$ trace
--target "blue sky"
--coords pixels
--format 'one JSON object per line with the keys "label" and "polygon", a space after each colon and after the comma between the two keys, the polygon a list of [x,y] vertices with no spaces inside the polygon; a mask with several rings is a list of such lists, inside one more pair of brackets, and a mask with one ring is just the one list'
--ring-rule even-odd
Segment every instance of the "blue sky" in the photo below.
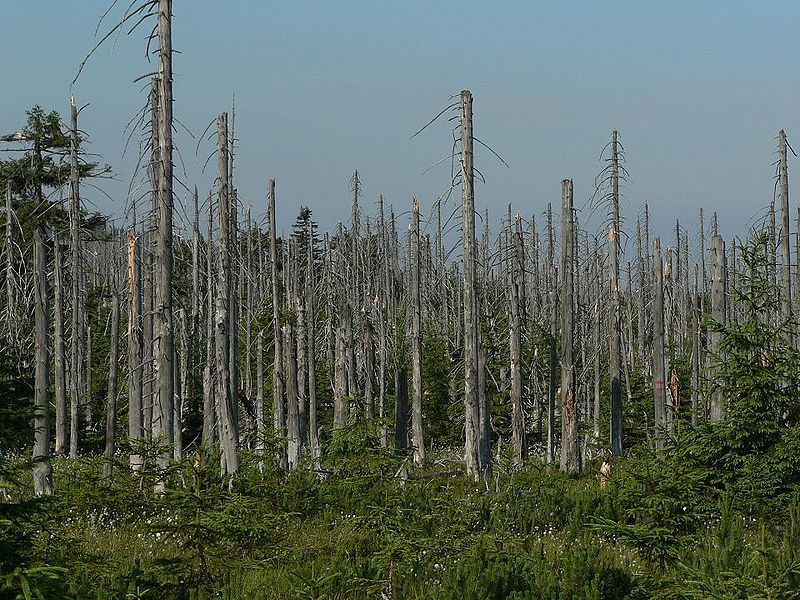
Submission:
{"label": "blue sky", "polygon": [[[776,132],[785,127],[790,141],[800,136],[800,43],[800,3],[784,1],[606,2],[300,2],[175,0],[175,115],[196,135],[236,97],[236,129],[240,142],[236,176],[241,202],[263,217],[268,177],[277,178],[279,227],[287,230],[302,204],[310,205],[324,229],[348,218],[350,202],[349,179],[354,168],[361,172],[368,214],[381,193],[399,214],[407,210],[415,193],[425,212],[449,181],[448,165],[424,172],[451,149],[448,123],[438,123],[413,140],[409,137],[463,88],[475,96],[475,134],[502,155],[512,168],[506,169],[485,150],[477,149],[476,163],[488,180],[476,190],[478,206],[489,208],[494,230],[510,204],[524,215],[541,214],[548,202],[558,202],[561,178],[574,178],[577,206],[583,206],[593,190],[599,155],[615,127],[620,131],[631,176],[622,209],[631,230],[642,202],[649,201],[656,231],[668,236],[677,217],[694,232],[699,206],[718,211],[723,232],[737,235],[772,199]],[[24,120],[24,111],[36,102],[67,115],[69,93],[88,106],[80,124],[91,136],[91,149],[112,165],[121,182],[102,185],[113,200],[87,189],[86,200],[103,211],[121,214],[133,168],[132,150],[123,158],[123,128],[146,99],[133,79],[154,69],[144,58],[144,29],[101,47],[71,91],[70,83],[82,58],[94,43],[94,29],[108,1],[31,0],[2,3],[4,83],[0,101],[0,131],[15,131]],[[204,142],[196,155],[195,142],[181,132],[178,139],[189,182],[207,194],[214,175],[200,170],[212,147]],[[796,197],[796,159],[790,161],[791,197]]]}

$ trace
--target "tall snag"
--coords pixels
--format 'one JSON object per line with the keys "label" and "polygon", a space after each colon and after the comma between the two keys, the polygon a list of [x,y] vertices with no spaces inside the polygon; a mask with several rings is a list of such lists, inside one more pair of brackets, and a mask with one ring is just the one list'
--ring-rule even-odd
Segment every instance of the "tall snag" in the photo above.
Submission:
{"label": "tall snag", "polygon": [[83,351],[82,311],[83,307],[81,258],[80,215],[80,196],[78,154],[79,139],[77,122],[78,112],[74,97],[70,97],[71,114],[70,137],[70,205],[71,297],[70,381],[70,458],[76,458],[78,454],[78,440],[80,397],[80,382],[81,362]]}
{"label": "tall snag", "polygon": [[286,465],[286,455],[284,443],[285,430],[284,425],[285,420],[284,411],[284,383],[281,326],[281,299],[278,278],[278,262],[277,255],[275,180],[270,178],[268,195],[269,209],[269,232],[273,321],[274,344],[273,385],[273,416],[274,432],[279,462],[284,469]]}
{"label": "tall snag", "polygon": [[512,262],[511,276],[508,281],[511,323],[509,339],[510,353],[513,460],[515,466],[522,466],[526,453],[524,418],[522,399],[523,388],[522,383],[522,350],[523,312],[525,307],[524,260],[522,225],[521,216],[517,214],[514,223],[509,225],[513,230],[513,254],[509,255]]}
{"label": "tall snag", "polygon": [[46,254],[41,232],[38,227],[34,232],[35,321],[35,383],[34,394],[35,416],[34,423],[35,437],[33,451],[33,477],[34,493],[37,496],[52,494],[52,468],[49,461],[49,442],[50,432],[49,409],[49,357],[48,334],[48,309],[49,293],[46,275]]}
{"label": "tall snag", "polygon": [[479,339],[476,288],[476,257],[474,187],[472,103],[472,94],[464,89],[461,93],[460,111],[461,141],[462,230],[464,271],[464,373],[465,439],[465,458],[467,475],[477,479],[483,474],[479,455],[480,447],[479,408],[480,395],[478,388],[478,349]]}
{"label": "tall snag", "polygon": [[221,454],[220,459],[223,473],[232,476],[238,471],[238,456],[236,452],[236,431],[233,420],[233,396],[235,391],[231,389],[230,362],[229,348],[230,342],[229,321],[229,311],[233,292],[231,288],[230,217],[230,194],[228,172],[228,134],[227,113],[222,113],[217,119],[218,184],[219,188],[218,207],[219,246],[218,253],[218,273],[215,328],[217,402],[219,435]]}
{"label": "tall snag", "polygon": [[623,442],[623,422],[620,379],[621,375],[621,333],[619,279],[620,223],[619,201],[620,167],[618,133],[615,129],[612,133],[611,154],[611,223],[609,233],[609,253],[611,288],[611,334],[610,357],[611,397],[611,446],[613,455],[618,456],[622,454]]}
{"label": "tall snag", "polygon": [[159,468],[166,468],[172,455],[169,447],[174,442],[173,417],[174,387],[174,341],[172,299],[173,257],[173,142],[172,131],[173,123],[172,60],[172,0],[159,0],[158,21],[157,27],[159,43],[158,110],[158,191],[156,199],[156,211],[157,225],[155,247],[154,297],[154,360],[157,391],[154,407],[153,434],[165,447],[158,458]]}
{"label": "tall snag", "polygon": [[561,268],[562,272],[561,333],[561,390],[562,432],[560,466],[561,470],[567,473],[578,473],[581,467],[580,447],[578,433],[578,407],[575,390],[575,368],[573,360],[574,326],[574,305],[573,301],[574,283],[574,271],[573,182],[567,179],[562,181],[562,255]]}
{"label": "tall snag", "polygon": [[415,465],[420,466],[425,462],[425,449],[423,437],[422,401],[423,392],[422,371],[421,365],[422,359],[421,307],[419,217],[419,203],[415,197],[412,204],[411,245],[411,284],[412,306],[411,334],[412,374],[412,434],[413,460]]}

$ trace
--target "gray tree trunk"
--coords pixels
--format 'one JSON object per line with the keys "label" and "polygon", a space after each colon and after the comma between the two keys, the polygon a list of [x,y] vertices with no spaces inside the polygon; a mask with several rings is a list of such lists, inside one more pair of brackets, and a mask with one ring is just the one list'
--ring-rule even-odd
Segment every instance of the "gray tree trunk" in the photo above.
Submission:
{"label": "gray tree trunk", "polygon": [[620,317],[619,278],[620,224],[619,201],[619,188],[620,170],[618,146],[618,133],[615,129],[612,133],[611,155],[612,213],[612,220],[609,235],[609,255],[611,284],[610,307],[611,329],[610,362],[611,392],[611,446],[613,455],[618,456],[622,455],[623,441],[623,422],[620,379],[621,375],[620,349],[621,328]]}
{"label": "gray tree trunk", "polygon": [[115,446],[116,405],[117,393],[118,351],[119,342],[120,302],[116,281],[116,277],[113,278],[112,289],[111,330],[109,341],[109,371],[106,410],[104,459],[103,468],[103,477],[107,482],[111,479]]}
{"label": "gray tree trunk", "polygon": [[274,433],[279,463],[283,469],[286,465],[286,456],[284,440],[285,435],[284,396],[284,381],[281,330],[281,300],[278,279],[278,264],[277,253],[275,179],[269,179],[269,226],[270,248],[271,278],[273,317],[274,346],[273,383],[273,419]]}
{"label": "gray tree trunk", "polygon": [[229,313],[230,303],[233,292],[231,288],[230,217],[230,203],[228,147],[228,134],[227,113],[222,113],[218,118],[217,124],[218,177],[219,192],[218,207],[219,231],[218,274],[215,328],[217,404],[221,453],[221,466],[224,473],[232,477],[238,470],[238,456],[236,452],[236,432],[233,420],[234,391],[231,387],[229,343],[230,339],[228,328],[230,324]]}
{"label": "gray tree trunk", "polygon": [[655,237],[653,244],[653,352],[653,368],[654,428],[655,449],[660,456],[663,452],[665,447],[665,437],[667,432],[666,393],[665,333],[664,314],[664,265],[662,261],[660,239]]}
{"label": "gray tree trunk", "polygon": [[514,228],[512,236],[513,240],[512,275],[509,280],[509,293],[511,322],[510,331],[510,362],[512,417],[512,430],[513,462],[516,467],[521,467],[526,456],[526,446],[523,405],[522,352],[522,332],[524,328],[522,314],[525,302],[524,272],[525,272],[521,216],[517,214],[514,224],[508,224]]}
{"label": "gray tree trunk", "polygon": [[142,459],[137,447],[143,437],[143,386],[142,325],[141,321],[142,303],[142,296],[140,286],[141,276],[139,240],[134,230],[128,236],[127,258],[128,278],[128,300],[129,304],[128,325],[128,436],[132,447],[132,451],[129,457],[130,466],[135,472],[142,468]]}
{"label": "gray tree trunk", "polygon": [[420,284],[420,261],[419,216],[419,203],[415,197],[412,204],[411,247],[411,284],[412,306],[411,336],[412,372],[412,437],[413,461],[416,466],[422,466],[425,461],[425,448],[423,436],[423,425],[422,404],[423,392],[422,369],[422,349],[421,314],[422,308]]}
{"label": "gray tree trunk", "polygon": [[[726,277],[725,242],[721,236],[715,235],[712,238],[711,258],[712,264],[711,318],[722,327],[726,324],[725,318],[726,312],[726,291],[725,287]],[[721,390],[715,388],[711,393],[709,409],[709,417],[712,422],[718,422],[722,420],[724,412],[723,401]],[[722,334],[712,330],[710,342],[710,352],[714,361],[718,364],[722,363],[721,348]]]}
{"label": "gray tree trunk", "polygon": [[561,471],[572,474],[577,473],[581,470],[580,451],[580,443],[578,435],[578,413],[575,390],[575,368],[573,360],[574,327],[573,322],[574,314],[573,296],[574,292],[573,257],[574,246],[573,215],[573,185],[571,180],[562,180],[562,255],[561,268],[562,272],[561,293],[561,390],[562,432],[560,465]]}
{"label": "gray tree trunk", "polygon": [[52,493],[52,469],[49,459],[50,424],[49,419],[49,357],[48,334],[48,307],[49,293],[46,275],[47,258],[41,232],[38,228],[34,232],[34,267],[35,289],[35,349],[34,428],[35,434],[33,453],[33,483],[35,496],[48,495]]}
{"label": "gray tree trunk", "polygon": [[71,114],[70,137],[70,202],[71,268],[71,336],[70,347],[71,360],[70,377],[70,458],[77,458],[79,446],[78,438],[80,401],[80,374],[83,345],[82,324],[82,310],[83,306],[81,280],[80,198],[79,181],[77,108],[74,97],[70,97]]}
{"label": "gray tree trunk", "polygon": [[[174,392],[174,339],[172,305],[173,251],[173,227],[172,223],[173,201],[173,151],[172,130],[173,122],[171,9],[173,0],[159,0],[158,21],[159,56],[158,99],[158,163],[157,228],[155,248],[154,297],[154,351],[155,379],[158,390],[155,406],[154,437],[165,446],[159,457],[158,464],[163,470],[169,463],[172,454],[169,447],[174,443],[173,414]],[[156,487],[163,488],[161,481]]]}
{"label": "gray tree trunk", "polygon": [[61,250],[60,240],[57,234],[53,237],[54,257],[54,367],[55,389],[55,447],[54,454],[58,456],[63,455],[66,450],[66,360],[64,347],[63,282]]}
{"label": "gray tree trunk", "polygon": [[462,210],[462,226],[464,273],[464,366],[465,444],[465,458],[467,475],[477,480],[481,476],[480,451],[481,434],[479,420],[478,358],[479,340],[477,305],[474,185],[473,149],[473,125],[472,94],[465,89],[461,94],[460,116],[461,134],[461,180],[463,205]]}
{"label": "gray tree trunk", "polygon": [[788,320],[791,315],[791,274],[789,201],[788,169],[787,158],[787,141],[785,132],[782,128],[778,133],[779,145],[779,180],[781,207],[781,252],[782,256],[781,269],[781,286],[783,305],[783,319]]}

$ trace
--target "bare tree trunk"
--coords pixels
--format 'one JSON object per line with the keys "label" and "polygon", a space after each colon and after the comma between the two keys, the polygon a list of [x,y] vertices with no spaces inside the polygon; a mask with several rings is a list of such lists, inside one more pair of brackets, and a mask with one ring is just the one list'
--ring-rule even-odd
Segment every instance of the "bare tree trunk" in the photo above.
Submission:
{"label": "bare tree trunk", "polygon": [[257,337],[256,362],[256,399],[255,403],[256,421],[256,440],[255,447],[258,451],[263,450],[263,442],[265,433],[264,412],[264,375],[263,360],[264,350],[263,346],[264,338],[263,330],[259,330]]}
{"label": "bare tree trunk", "polygon": [[6,277],[5,281],[6,287],[6,326],[10,331],[14,321],[14,314],[16,302],[13,266],[13,258],[12,251],[13,247],[12,228],[12,193],[10,180],[6,181],[5,200],[5,230],[4,245],[6,262],[5,269]]}
{"label": "bare tree trunk", "polygon": [[653,290],[653,365],[654,435],[656,452],[661,455],[665,448],[665,438],[667,431],[666,396],[666,378],[664,318],[664,265],[662,261],[660,238],[655,238],[653,244],[653,267],[654,271]]}
{"label": "bare tree trunk", "polygon": [[[154,435],[165,447],[159,457],[159,467],[163,469],[169,464],[171,453],[168,447],[174,442],[173,417],[174,389],[174,339],[172,305],[173,250],[172,223],[173,201],[173,151],[172,130],[173,122],[171,9],[173,0],[159,0],[158,23],[159,52],[158,103],[158,160],[157,231],[155,249],[154,297],[155,363],[155,378],[158,388],[156,404],[158,419],[154,418]],[[163,488],[163,482],[159,482],[156,488]]]}
{"label": "bare tree trunk", "polygon": [[175,370],[176,378],[176,400],[174,404],[173,418],[174,428],[174,446],[173,457],[177,462],[183,458],[183,430],[184,412],[189,400],[188,378],[189,370],[189,338],[191,334],[186,308],[179,308],[178,317],[181,330],[179,345],[176,351],[175,362],[177,366]]}
{"label": "bare tree trunk", "polygon": [[55,456],[64,455],[66,448],[66,362],[64,346],[63,301],[63,283],[61,249],[59,237],[56,233],[53,238],[54,256],[54,365],[55,389]]}
{"label": "bare tree trunk", "polygon": [[399,451],[406,451],[408,444],[408,394],[407,371],[404,367],[400,367],[395,374],[395,449]]}
{"label": "bare tree trunk", "polygon": [[574,245],[573,238],[573,185],[571,180],[562,180],[562,266],[561,339],[561,390],[562,432],[560,466],[562,471],[572,474],[580,472],[580,444],[578,434],[578,414],[575,396],[575,370],[573,360],[573,345],[574,341],[573,318],[574,309],[572,300],[574,291],[573,258]]}
{"label": "bare tree trunk", "polygon": [[[287,411],[287,465],[289,470],[294,470],[299,466],[301,445],[299,399],[297,377],[297,365],[296,342],[293,319],[289,311],[289,318],[285,319],[283,326],[283,334],[284,350]],[[289,239],[288,244],[289,257],[285,264],[285,270],[290,280],[287,290],[286,305],[290,312],[295,305],[296,279],[296,245]]]}
{"label": "bare tree trunk", "polygon": [[314,308],[314,272],[315,266],[313,236],[313,230],[311,220],[309,220],[307,234],[307,265],[305,287],[305,299],[307,322],[306,333],[307,333],[308,375],[309,427],[309,441],[314,468],[318,468],[321,455],[318,435],[317,412],[317,393],[316,372],[317,368],[316,351],[316,314]]}
{"label": "bare tree trunk", "polygon": [[612,211],[612,221],[609,233],[609,253],[611,284],[611,301],[610,305],[611,329],[610,364],[611,388],[611,440],[612,454],[618,456],[622,454],[623,442],[623,422],[620,378],[621,374],[620,351],[621,326],[620,321],[619,276],[620,225],[619,202],[619,187],[620,171],[618,145],[618,133],[615,129],[612,133],[611,155]]}
{"label": "bare tree trunk", "polygon": [[71,326],[70,408],[70,458],[77,458],[79,445],[78,434],[79,427],[80,381],[79,377],[81,364],[83,339],[81,314],[83,306],[81,292],[80,198],[79,185],[77,110],[74,97],[70,97],[71,116],[70,137],[70,218],[71,248],[71,301],[72,307]]}
{"label": "bare tree trunk", "polygon": [[116,406],[117,394],[118,353],[119,339],[120,307],[120,301],[115,276],[112,285],[111,329],[109,343],[110,348],[109,355],[109,364],[108,387],[106,410],[104,459],[103,468],[103,477],[107,482],[111,480],[115,445]]}
{"label": "bare tree trunk", "polygon": [[698,285],[699,277],[697,264],[695,264],[694,275],[694,282],[692,298],[692,343],[691,406],[692,413],[691,418],[691,423],[693,428],[697,427],[700,405],[700,372],[701,334],[700,323],[701,319],[700,310],[700,291]]}
{"label": "bare tree trunk", "polygon": [[481,476],[480,451],[481,434],[479,422],[478,351],[479,340],[476,290],[476,269],[474,188],[472,106],[472,94],[465,89],[461,94],[461,178],[463,206],[462,211],[462,226],[464,273],[464,350],[465,458],[467,475],[477,480]]}
{"label": "bare tree trunk", "polygon": [[215,325],[214,302],[213,244],[213,236],[212,227],[213,219],[211,198],[209,198],[208,233],[207,238],[206,263],[207,300],[206,323],[206,361],[203,373],[203,420],[202,443],[206,452],[210,451],[215,442],[216,389],[215,356]]}
{"label": "bare tree trunk", "polygon": [[137,447],[143,437],[143,417],[142,406],[143,402],[142,329],[141,319],[142,301],[140,285],[141,275],[139,243],[134,230],[128,236],[127,256],[129,309],[128,324],[128,435],[132,448],[129,458],[130,467],[136,472],[142,468],[142,459]]}
{"label": "bare tree trunk", "polygon": [[411,285],[412,307],[411,333],[412,375],[412,437],[413,461],[416,466],[422,466],[425,461],[425,449],[423,435],[423,425],[422,404],[423,392],[422,369],[421,295],[420,284],[420,250],[419,227],[419,203],[415,197],[412,204],[411,245]]}
{"label": "bare tree trunk", "polygon": [[553,230],[552,207],[549,203],[547,212],[548,230],[548,252],[549,278],[548,285],[550,292],[550,316],[549,364],[548,411],[547,448],[546,463],[555,462],[556,454],[556,426],[555,421],[556,417],[557,367],[558,358],[557,353],[558,317],[557,279],[555,273],[555,246]]}
{"label": "bare tree trunk", "polygon": [[782,128],[778,133],[779,143],[779,179],[781,206],[781,251],[782,255],[781,286],[783,305],[783,319],[788,320],[791,316],[791,269],[789,217],[789,189],[788,182],[787,145],[786,134]]}
{"label": "bare tree trunk", "polygon": [[527,454],[525,435],[523,406],[522,363],[522,332],[524,328],[522,316],[525,301],[524,272],[524,256],[521,217],[517,214],[514,224],[508,227],[514,227],[513,236],[512,276],[509,280],[509,294],[511,322],[510,331],[510,360],[511,382],[512,426],[513,463],[517,467],[521,467]]}
{"label": "bare tree trunk", "polygon": [[236,452],[236,432],[233,421],[234,390],[231,389],[230,360],[229,311],[232,293],[231,287],[230,242],[230,203],[228,147],[228,136],[227,113],[222,113],[218,118],[218,175],[219,195],[218,205],[219,231],[218,275],[216,310],[216,368],[217,400],[222,469],[225,474],[232,477],[238,470],[238,456]]}
{"label": "bare tree trunk", "polygon": [[49,410],[49,361],[47,304],[49,297],[49,293],[46,275],[46,254],[41,232],[38,227],[34,233],[35,314],[35,411],[34,426],[35,436],[33,452],[33,483],[35,496],[48,495],[52,493],[52,468],[49,461],[49,443],[50,433]]}
{"label": "bare tree trunk", "polygon": [[300,458],[300,432],[298,402],[295,338],[291,321],[287,320],[283,326],[283,331],[285,370],[287,410],[287,465],[289,470],[294,470],[299,466]]}
{"label": "bare tree trunk", "polygon": [[[726,310],[725,285],[726,274],[725,255],[725,244],[722,236],[714,235],[712,239],[711,257],[712,265],[711,318],[722,327],[726,324],[725,319]],[[711,394],[709,410],[709,417],[712,422],[718,422],[722,420],[724,411],[722,394],[720,389],[715,389]],[[719,363],[723,360],[721,354],[721,344],[722,336],[720,332],[712,331],[711,336],[710,352],[715,362]]]}
{"label": "bare tree trunk", "polygon": [[286,455],[284,441],[284,382],[281,331],[281,316],[280,312],[281,300],[278,279],[278,264],[277,253],[275,179],[269,179],[269,225],[270,247],[271,277],[273,316],[274,345],[273,386],[273,411],[274,431],[279,463],[283,469],[286,465]]}
{"label": "bare tree trunk", "polygon": [[[93,368],[92,355],[92,347],[93,345],[92,328],[89,324],[86,329],[86,339],[85,343],[86,353],[86,360],[84,370],[83,395],[84,397],[84,413],[87,429],[91,429],[94,424],[92,410],[92,372]],[[84,319],[88,320],[88,314],[84,314]]]}

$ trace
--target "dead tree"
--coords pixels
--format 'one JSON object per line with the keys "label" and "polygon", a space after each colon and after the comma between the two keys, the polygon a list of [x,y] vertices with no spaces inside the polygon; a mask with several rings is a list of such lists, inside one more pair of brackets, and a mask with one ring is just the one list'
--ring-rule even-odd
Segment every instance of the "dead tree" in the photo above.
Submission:
{"label": "dead tree", "polygon": [[33,482],[35,496],[48,495],[52,493],[52,469],[49,459],[50,424],[49,417],[49,356],[48,333],[48,309],[49,293],[46,272],[47,257],[40,229],[34,230],[35,325],[35,377],[34,400],[35,411],[34,424],[35,437],[33,451]]}
{"label": "dead tree", "polygon": [[782,260],[781,265],[781,284],[783,316],[784,320],[788,320],[791,315],[791,268],[789,219],[789,196],[787,150],[788,144],[785,133],[783,129],[778,132],[779,150],[778,177],[780,190],[781,212],[781,231],[780,235]]}
{"label": "dead tree", "polygon": [[60,240],[56,233],[53,238],[54,256],[54,361],[55,397],[55,444],[54,455],[59,456],[65,454],[66,446],[66,362],[64,344],[64,326],[63,273]]}
{"label": "dead tree", "polygon": [[218,226],[219,232],[216,313],[215,323],[216,373],[218,422],[222,472],[231,477],[238,471],[238,456],[236,452],[236,431],[233,421],[233,407],[235,390],[231,390],[230,361],[229,346],[230,342],[229,327],[229,313],[231,296],[233,292],[231,288],[230,219],[230,197],[228,167],[228,132],[227,113],[222,113],[217,121],[218,183],[219,188],[218,203]]}
{"label": "dead tree", "polygon": [[10,180],[6,181],[5,200],[5,218],[4,235],[5,265],[6,319],[6,325],[10,332],[14,319],[14,313],[16,301],[12,251],[13,247],[12,226],[12,193]]}
{"label": "dead tree", "polygon": [[654,432],[655,446],[657,453],[662,454],[665,447],[665,436],[667,431],[666,394],[665,330],[664,315],[664,265],[662,261],[660,238],[655,238],[653,244],[653,267],[654,271],[653,288],[653,365],[652,369],[653,377],[654,421]]}
{"label": "dead tree", "polygon": [[[724,327],[726,323],[725,317],[726,313],[726,272],[725,243],[722,237],[715,234],[712,238],[711,259],[712,263],[711,318],[719,327]],[[710,399],[709,412],[709,417],[712,422],[718,422],[722,420],[724,411],[722,393],[718,385],[714,384]],[[710,353],[718,365],[722,363],[721,349],[722,333],[715,328],[711,334]]]}
{"label": "dead tree", "polygon": [[111,329],[109,341],[109,366],[105,430],[105,447],[104,452],[103,475],[104,480],[109,481],[112,475],[112,470],[115,446],[116,405],[117,395],[118,349],[119,344],[120,302],[116,281],[116,276],[113,277],[112,288]]}
{"label": "dead tree", "polygon": [[275,180],[270,178],[268,195],[269,209],[269,228],[273,321],[274,343],[273,384],[273,427],[279,462],[283,468],[286,464],[286,456],[284,444],[285,429],[284,402],[284,388],[283,359],[281,333],[281,299],[278,278],[278,262],[277,253]]}
{"label": "dead tree", "polygon": [[159,467],[164,468],[168,465],[171,454],[169,447],[174,441],[173,416],[174,388],[174,341],[172,299],[173,257],[173,118],[172,67],[172,0],[159,0],[157,32],[159,41],[158,102],[158,171],[156,205],[157,228],[155,246],[154,296],[154,351],[155,379],[158,391],[154,408],[158,418],[154,417],[154,435],[165,447],[159,457]]}
{"label": "dead tree", "polygon": [[315,267],[313,230],[310,218],[307,227],[307,256],[305,288],[304,299],[307,324],[306,329],[307,340],[306,347],[307,353],[309,420],[309,442],[313,464],[316,469],[321,456],[317,418],[317,391],[316,372],[317,368],[316,347],[316,313],[314,309]]}
{"label": "dead tree", "polygon": [[82,288],[80,218],[80,195],[78,153],[79,142],[77,120],[78,112],[74,97],[70,97],[71,114],[70,137],[70,191],[71,279],[71,332],[70,353],[71,357],[70,380],[70,458],[78,458],[78,438],[80,401],[80,379],[83,335],[82,328],[82,311],[83,307]]}
{"label": "dead tree", "polygon": [[513,461],[515,466],[521,467],[526,456],[526,447],[523,406],[522,349],[523,313],[525,305],[525,294],[524,275],[525,271],[522,226],[521,216],[517,213],[513,226],[510,222],[509,227],[513,227],[513,254],[509,257],[512,262],[511,276],[508,281],[511,324],[509,338],[512,416],[512,431]]}
{"label": "dead tree", "polygon": [[142,322],[141,318],[142,306],[142,296],[140,284],[141,278],[141,267],[139,241],[134,229],[128,236],[127,260],[128,276],[128,299],[129,303],[128,324],[128,435],[132,448],[129,460],[131,468],[135,471],[140,469],[142,465],[142,459],[137,447],[143,437],[143,381]]}
{"label": "dead tree", "polygon": [[423,435],[422,399],[423,395],[422,366],[421,300],[420,269],[419,211],[419,203],[415,197],[412,204],[411,245],[411,285],[412,307],[411,333],[412,377],[412,436],[413,460],[415,465],[420,466],[425,463],[425,449]]}
{"label": "dead tree", "polygon": [[573,360],[574,327],[573,320],[574,315],[573,292],[574,282],[573,273],[574,269],[573,190],[572,180],[562,180],[562,259],[561,263],[562,277],[561,287],[562,291],[561,314],[561,394],[562,430],[560,467],[562,471],[572,474],[581,470],[580,445],[578,434],[578,414],[575,390],[575,368]]}
{"label": "dead tree", "polygon": [[611,440],[612,454],[618,456],[622,454],[623,442],[623,422],[620,378],[621,374],[621,334],[620,311],[619,277],[620,229],[620,213],[619,208],[620,192],[619,188],[620,180],[620,165],[618,133],[615,129],[612,133],[611,154],[611,223],[609,231],[609,266],[611,281],[610,313],[611,321],[610,367],[611,387]]}
{"label": "dead tree", "polygon": [[479,409],[480,393],[478,387],[478,367],[479,333],[477,307],[474,186],[472,104],[472,94],[465,89],[461,92],[460,111],[461,137],[462,224],[464,275],[464,366],[465,442],[465,458],[467,475],[476,479],[482,476],[483,468],[480,461],[480,453],[481,433],[479,425]]}

